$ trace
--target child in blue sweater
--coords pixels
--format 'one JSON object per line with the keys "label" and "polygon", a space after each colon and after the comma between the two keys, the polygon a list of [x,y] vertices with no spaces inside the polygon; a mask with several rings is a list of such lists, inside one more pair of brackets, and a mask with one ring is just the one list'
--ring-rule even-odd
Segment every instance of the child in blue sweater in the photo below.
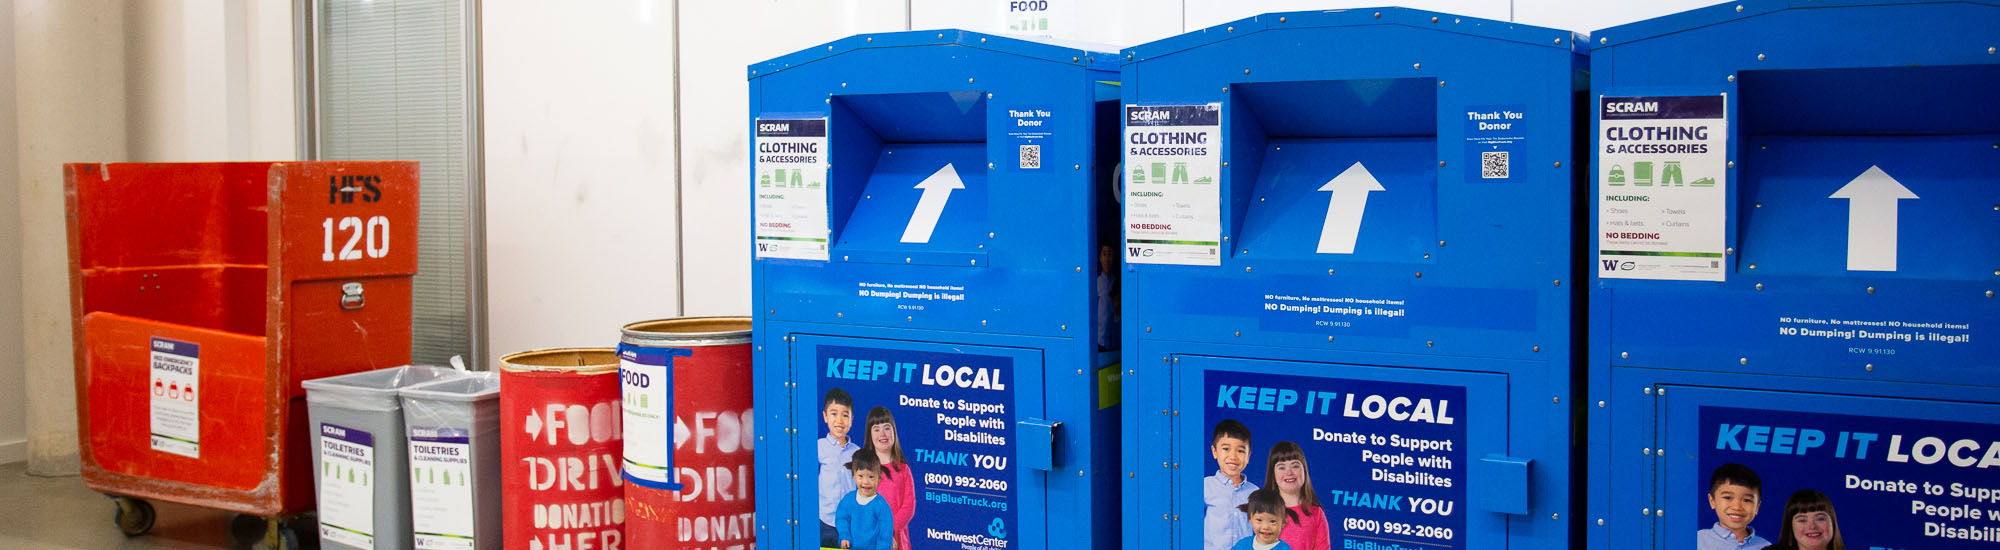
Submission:
{"label": "child in blue sweater", "polygon": [[849,465],[856,489],[841,499],[836,510],[836,527],[842,548],[854,550],[891,550],[891,541],[894,528],[892,511],[886,501],[877,493],[882,473],[882,464],[872,448],[862,448],[854,453]]}
{"label": "child in blue sweater", "polygon": [[1274,488],[1264,488],[1252,492],[1240,509],[1248,515],[1252,530],[1252,534],[1236,542],[1231,550],[1293,550],[1286,542],[1279,538],[1284,524],[1287,519],[1295,523],[1299,521],[1298,513],[1287,507],[1279,492]]}

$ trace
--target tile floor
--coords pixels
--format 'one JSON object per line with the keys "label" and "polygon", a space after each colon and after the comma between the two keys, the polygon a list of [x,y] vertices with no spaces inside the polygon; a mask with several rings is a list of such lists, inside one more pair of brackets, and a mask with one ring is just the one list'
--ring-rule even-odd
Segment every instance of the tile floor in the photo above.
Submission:
{"label": "tile floor", "polygon": [[146,535],[128,538],[112,523],[116,507],[113,501],[86,488],[77,476],[47,478],[27,476],[25,462],[0,465],[0,548],[15,550],[74,549],[109,549],[140,550],[249,548],[250,542],[238,542],[231,534],[232,513],[170,503],[154,503],[157,519],[154,528]]}

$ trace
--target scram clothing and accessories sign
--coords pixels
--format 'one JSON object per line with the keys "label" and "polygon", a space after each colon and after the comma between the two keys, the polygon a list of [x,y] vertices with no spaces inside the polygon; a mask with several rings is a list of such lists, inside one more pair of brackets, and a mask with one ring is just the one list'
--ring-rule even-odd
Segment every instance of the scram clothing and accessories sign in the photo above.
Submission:
{"label": "scram clothing and accessories sign", "polygon": [[1725,95],[1599,98],[1600,148],[1598,152],[1599,232],[1599,277],[1723,282],[1726,226],[1728,121]]}
{"label": "scram clothing and accessories sign", "polygon": [[756,122],[755,171],[756,258],[786,258],[824,261],[829,258],[828,240],[829,232],[826,182],[828,161],[827,119],[761,119]]}
{"label": "scram clothing and accessories sign", "polygon": [[1221,258],[1220,160],[1222,152],[1220,103],[1198,105],[1126,106],[1124,163],[1125,227],[1126,261],[1132,263],[1218,266]]}

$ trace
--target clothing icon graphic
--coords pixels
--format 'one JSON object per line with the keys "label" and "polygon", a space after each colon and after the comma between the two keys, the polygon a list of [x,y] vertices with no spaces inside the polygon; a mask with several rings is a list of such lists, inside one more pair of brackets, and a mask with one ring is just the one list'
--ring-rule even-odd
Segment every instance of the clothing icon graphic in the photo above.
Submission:
{"label": "clothing icon graphic", "polygon": [[1661,171],[1658,184],[1661,186],[1684,186],[1682,178],[1681,166],[1679,161],[1665,161],[1664,165]]}

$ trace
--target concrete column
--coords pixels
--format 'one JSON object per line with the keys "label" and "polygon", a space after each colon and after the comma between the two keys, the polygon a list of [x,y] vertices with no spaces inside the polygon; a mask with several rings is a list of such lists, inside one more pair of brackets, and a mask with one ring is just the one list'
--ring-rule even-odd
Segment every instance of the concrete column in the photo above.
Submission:
{"label": "concrete column", "polygon": [[[19,213],[17,208],[0,206],[0,464],[25,461],[26,455],[26,428],[23,384],[25,377],[21,352],[22,336],[19,295],[21,266],[19,249],[21,241]],[[9,38],[0,39],[0,200],[18,197],[17,128],[15,101],[16,73],[14,66],[13,22],[14,0],[0,0],[0,34]]]}
{"label": "concrete column", "polygon": [[21,303],[29,472],[36,475],[71,475],[79,471],[78,448],[64,191],[61,165],[66,162],[122,161],[127,155],[125,42],[126,3],[118,0],[14,0],[14,15],[19,175],[18,203],[21,233]]}

